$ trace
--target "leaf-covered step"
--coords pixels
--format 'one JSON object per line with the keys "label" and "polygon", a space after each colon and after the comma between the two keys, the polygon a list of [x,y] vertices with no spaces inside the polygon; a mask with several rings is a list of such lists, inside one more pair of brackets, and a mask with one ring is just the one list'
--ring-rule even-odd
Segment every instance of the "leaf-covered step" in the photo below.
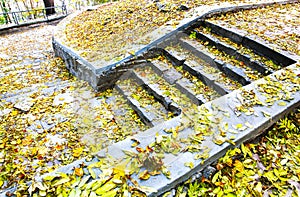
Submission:
{"label": "leaf-covered step", "polygon": [[168,96],[164,95],[162,90],[160,89],[158,84],[151,84],[146,77],[141,76],[137,71],[133,70],[131,76],[136,80],[138,84],[142,86],[160,102],[162,103],[167,110],[172,112],[175,115],[179,115],[181,112],[181,110],[177,104],[173,102],[172,101]]}
{"label": "leaf-covered step", "polygon": [[[102,98],[104,98],[106,102],[100,103],[99,109],[105,108],[103,106],[107,106],[108,111],[109,109],[114,116],[115,125],[115,127],[114,127],[110,129],[108,137],[115,141],[117,140],[115,139],[121,140],[122,137],[125,137],[133,134],[139,132],[146,130],[150,127],[149,126],[143,123],[139,116],[131,107],[126,99],[116,89],[112,89],[111,91],[107,90],[106,94],[102,94]],[[101,114],[105,114],[106,113],[102,110],[101,109]],[[116,130],[116,125],[118,129]]]}
{"label": "leaf-covered step", "polygon": [[63,81],[69,78],[70,74],[66,72],[61,72],[67,70],[62,66],[64,66],[62,60],[58,58],[53,58],[53,59],[39,63],[39,65],[35,64],[29,64],[23,65],[19,67],[17,65],[16,70],[10,70],[14,67],[9,66],[7,67],[2,67],[5,71],[3,75],[0,75],[1,82],[0,91],[0,95],[6,94],[10,94],[14,92],[19,90],[28,88],[29,89],[37,86],[36,84],[43,86],[44,83],[46,87],[48,82],[55,81]]}
{"label": "leaf-covered step", "polygon": [[265,65],[260,62],[256,61],[252,61],[250,56],[246,54],[243,54],[238,51],[238,49],[231,45],[222,41],[210,34],[204,33],[205,32],[200,32],[202,28],[196,28],[198,29],[194,30],[195,33],[197,38],[204,41],[204,42],[208,42],[209,45],[214,46],[218,49],[218,50],[223,51],[229,55],[234,57],[238,60],[242,62],[251,68],[256,70],[262,74],[264,75],[268,75],[274,72],[269,68]]}
{"label": "leaf-covered step", "polygon": [[7,92],[1,95],[0,98],[9,102],[13,102],[18,99],[18,97],[22,96],[22,97],[33,94],[37,92],[39,92],[44,95],[50,94],[63,88],[69,86],[71,86],[73,83],[69,81],[53,80],[55,81],[51,81],[44,83],[38,84],[34,84],[29,87],[21,88],[22,89],[13,90],[9,92]]}
{"label": "leaf-covered step", "polygon": [[150,64],[148,66],[140,67],[136,68],[135,71],[136,72],[141,76],[147,78],[147,82],[149,85],[153,85],[161,90],[163,96],[168,97],[170,98],[172,102],[177,104],[181,110],[181,112],[185,113],[191,111],[195,111],[197,107],[186,95],[181,93],[174,85],[170,85],[166,80],[159,75],[157,73]]}
{"label": "leaf-covered step", "polygon": [[249,36],[245,33],[237,30],[238,29],[232,29],[207,21],[205,21],[205,26],[211,28],[212,32],[213,32],[221,36],[226,37],[230,39],[234,42],[241,44],[246,47],[253,50],[254,51],[258,54],[272,60],[273,61],[277,64],[284,66],[284,67],[290,65],[297,62],[294,62],[296,61],[292,59],[288,57],[287,57],[279,52],[276,51],[267,46],[266,43],[260,43],[259,41],[255,40]]}
{"label": "leaf-covered step", "polygon": [[[194,39],[181,38],[180,41],[181,46],[189,50],[195,55],[199,57],[208,63],[215,68],[218,69],[223,72],[229,77],[232,79],[237,81],[243,85],[245,85],[250,84],[252,80],[248,78],[250,77],[248,76],[253,76],[253,80],[258,78],[259,77],[255,75],[258,73],[248,69],[247,70],[236,64],[238,64],[239,63],[231,59],[231,57],[228,57],[221,52],[216,49],[212,48],[206,48],[206,46],[201,44],[200,42]],[[235,66],[231,65],[233,62]],[[223,61],[227,59],[227,62]],[[213,53],[215,54],[210,54]]]}
{"label": "leaf-covered step", "polygon": [[214,33],[212,29],[208,27],[204,26],[200,26],[196,28],[196,30],[210,36],[215,38],[222,42],[227,44],[234,48],[241,54],[251,59],[251,62],[249,63],[256,64],[261,64],[269,70],[272,71],[276,71],[282,68],[281,67],[281,66],[273,62],[272,60],[260,55],[256,53],[255,52],[255,51],[244,46],[240,43],[237,43],[231,40],[230,38]]}
{"label": "leaf-covered step", "polygon": [[[176,86],[180,91],[188,96],[195,104],[200,105],[215,98],[219,97],[219,94],[212,89],[205,85],[201,80],[184,70],[182,66],[177,66],[172,64],[175,64],[169,60],[170,59],[163,55],[161,55],[156,59],[159,59],[159,64],[161,65],[165,65],[163,66],[170,69],[163,73],[163,78],[171,84],[176,84]],[[172,83],[170,83],[170,78],[174,78],[173,79]]]}
{"label": "leaf-covered step", "polygon": [[193,83],[187,79],[185,78],[183,78],[176,82],[176,86],[182,93],[186,94],[188,98],[190,98],[192,102],[193,102],[197,105],[201,105],[207,102],[207,101],[202,94],[197,95],[193,89],[195,89],[195,87]]}
{"label": "leaf-covered step", "polygon": [[126,99],[128,103],[139,116],[147,125],[152,126],[156,125],[160,123],[169,118],[170,114],[171,115],[160,102],[156,101],[156,100],[153,95],[150,95],[143,87],[138,85],[138,83],[129,76],[129,78],[127,79],[121,80],[117,83],[115,87]]}
{"label": "leaf-covered step", "polygon": [[25,73],[31,70],[33,71],[35,70],[42,69],[39,62],[35,63],[33,63],[23,64],[19,63],[5,66],[1,66],[0,69],[0,78],[4,77],[5,76],[18,73],[18,74]]}
{"label": "leaf-covered step", "polygon": [[[223,77],[222,72],[210,66],[210,65],[199,58],[195,56],[190,52],[186,50],[178,45],[173,45],[175,46],[170,46],[165,49],[167,53],[177,59],[185,60],[182,66],[183,69],[199,79],[206,85],[210,87],[216,91],[221,95],[225,95],[231,91],[227,86],[224,80],[219,79]],[[228,77],[227,80],[231,80]],[[237,87],[238,88],[233,88],[235,89],[239,88]]]}
{"label": "leaf-covered step", "polygon": [[182,75],[176,71],[176,69],[171,65],[169,65],[162,61],[162,59],[165,59],[161,56],[158,57],[158,58],[151,60],[151,65],[153,69],[156,73],[164,78],[167,82],[171,84],[175,84],[175,82],[182,78]]}

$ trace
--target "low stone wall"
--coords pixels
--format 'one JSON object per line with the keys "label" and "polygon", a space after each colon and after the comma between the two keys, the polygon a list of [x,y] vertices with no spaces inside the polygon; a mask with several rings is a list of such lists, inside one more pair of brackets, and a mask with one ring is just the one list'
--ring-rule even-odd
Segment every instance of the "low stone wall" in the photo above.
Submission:
{"label": "low stone wall", "polygon": [[95,69],[89,62],[85,60],[81,57],[75,52],[71,49],[63,45],[53,38],[52,43],[54,51],[56,56],[61,57],[64,61],[67,68],[71,73],[72,74],[80,79],[87,81],[88,81],[91,86],[95,89],[97,88],[98,80],[99,80],[96,75],[95,70]]}

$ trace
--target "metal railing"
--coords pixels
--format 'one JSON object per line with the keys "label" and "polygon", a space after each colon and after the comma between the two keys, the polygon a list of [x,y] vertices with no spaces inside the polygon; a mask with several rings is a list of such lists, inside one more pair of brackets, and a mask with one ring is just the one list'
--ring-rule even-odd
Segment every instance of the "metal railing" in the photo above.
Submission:
{"label": "metal railing", "polygon": [[[4,12],[0,13],[0,25],[7,24],[7,25],[12,24],[19,25],[25,23],[43,20],[47,21],[51,18],[62,16],[64,16],[68,14],[67,6],[65,5],[61,5],[63,6],[56,6],[44,8],[32,9],[22,11],[18,11]],[[55,13],[51,15],[47,15],[45,10],[49,10],[54,8],[55,9]]]}

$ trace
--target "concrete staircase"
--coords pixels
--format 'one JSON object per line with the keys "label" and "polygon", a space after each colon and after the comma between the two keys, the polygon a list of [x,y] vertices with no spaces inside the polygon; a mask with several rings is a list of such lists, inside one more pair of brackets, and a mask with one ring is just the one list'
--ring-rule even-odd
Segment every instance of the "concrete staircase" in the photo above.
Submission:
{"label": "concrete staircase", "polygon": [[[132,138],[139,142],[139,147],[144,148],[157,143],[157,136],[166,137],[171,136],[176,131],[178,143],[182,146],[178,154],[164,152],[162,160],[171,176],[167,177],[163,173],[151,177],[147,180],[140,180],[137,174],[133,174],[131,178],[136,180],[139,185],[154,188],[147,192],[147,196],[156,196],[160,195],[186,180],[194,174],[204,170],[225,153],[229,149],[255,137],[260,134],[286,113],[292,110],[300,104],[300,83],[299,79],[300,69],[296,63],[299,59],[274,50],[266,45],[249,36],[235,30],[225,28],[205,20],[206,14],[196,20],[183,26],[157,42],[149,45],[146,51],[142,50],[135,55],[120,64],[112,65],[101,71],[94,68],[72,52],[54,41],[54,47],[56,54],[62,56],[71,72],[77,76],[90,82],[94,88],[99,90],[111,88],[113,93],[105,102],[113,102],[115,97],[122,97],[132,111],[133,110],[149,129],[138,132],[133,136],[116,143],[110,144],[102,150],[94,154],[91,162],[81,159],[71,164],[62,167],[56,171],[71,174],[76,166],[83,165],[88,166],[103,160],[108,155],[120,162],[129,159],[125,151],[137,152],[136,148],[132,146]],[[278,91],[284,94],[286,90],[292,90],[293,99],[278,99],[271,105],[262,105],[255,103],[252,99],[266,100],[265,88],[271,87],[270,81],[283,84],[287,89]],[[190,150],[190,145],[198,145],[199,151]],[[211,12],[219,13],[225,10],[219,9]],[[5,99],[12,99],[13,95],[6,95]],[[192,163],[193,168],[188,167],[185,163]],[[241,9],[245,7],[231,8],[227,10]],[[143,171],[148,168],[146,166],[142,166]],[[251,94],[254,98],[250,98],[246,96]],[[286,103],[278,105],[278,101]],[[162,150],[153,148],[155,152]],[[98,176],[102,171],[97,171]]]}

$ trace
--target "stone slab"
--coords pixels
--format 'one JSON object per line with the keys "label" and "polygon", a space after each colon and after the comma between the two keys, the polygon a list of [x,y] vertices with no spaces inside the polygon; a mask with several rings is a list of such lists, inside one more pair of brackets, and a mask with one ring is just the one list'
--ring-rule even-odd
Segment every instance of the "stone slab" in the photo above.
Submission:
{"label": "stone slab", "polygon": [[207,27],[211,28],[212,32],[216,33],[216,34],[224,36],[229,38],[234,42],[241,44],[243,40],[244,35],[246,35],[246,32],[242,32],[240,31],[239,34],[235,32],[239,31],[240,30],[235,31],[226,27],[224,27],[220,25],[212,23],[208,21],[206,21],[204,22]]}
{"label": "stone slab", "polygon": [[281,54],[281,53],[274,50],[268,47],[266,43],[263,43],[259,42],[256,38],[255,40],[249,36],[245,36],[243,39],[242,44],[247,47],[253,50],[257,53],[274,61],[274,62],[283,66],[287,66],[297,62],[296,61]]}
{"label": "stone slab", "polygon": [[124,90],[118,85],[116,85],[115,88],[124,96],[128,103],[132,108],[139,116],[143,121],[146,124],[151,127],[155,125],[153,125],[153,120],[154,120],[156,116],[152,113],[148,111],[142,107],[140,105],[138,101],[130,97],[130,93],[129,93]]}
{"label": "stone slab", "polygon": [[165,72],[169,69],[167,65],[164,64],[157,60],[152,60],[150,65],[154,71],[155,72],[160,76],[162,76],[164,73]]}
{"label": "stone slab", "polygon": [[244,70],[240,68],[235,67],[229,64],[225,63],[223,66],[224,73],[233,79],[239,81],[242,85],[246,85],[251,83],[250,79],[247,76],[244,72]]}
{"label": "stone slab", "polygon": [[183,66],[183,69],[187,71],[198,78],[199,79],[206,85],[212,88],[217,91],[220,95],[224,95],[228,93],[228,92],[231,92],[221,84],[217,82],[216,81],[216,76],[213,75],[205,72],[203,71],[201,66],[195,67],[190,66],[189,62],[185,62]]}
{"label": "stone slab", "polygon": [[166,109],[172,112],[176,115],[179,115],[181,112],[181,110],[176,103],[175,105],[170,98],[168,96],[164,95],[162,90],[160,89],[158,84],[149,84],[149,83],[146,78],[143,77],[138,74],[137,72],[133,71],[132,70],[132,75],[135,80],[141,85],[151,94],[160,102],[161,102]]}
{"label": "stone slab", "polygon": [[189,88],[195,85],[188,80],[189,79],[183,78],[176,82],[176,86],[183,94],[187,95],[188,98],[192,100],[191,101],[197,105],[200,105],[206,102],[204,98],[200,96],[195,94],[193,90],[192,90]]}
{"label": "stone slab", "polygon": [[235,56],[236,52],[236,49],[233,47],[223,42],[216,38],[211,35],[200,32],[196,30],[195,30],[197,38],[206,42],[209,42],[209,45],[216,46],[219,50],[223,51],[232,56]]}
{"label": "stone slab", "polygon": [[168,83],[172,84],[175,84],[176,82],[177,81],[181,79],[182,78],[182,74],[180,73],[175,69],[173,68],[168,69],[163,75],[163,77]]}
{"label": "stone slab", "polygon": [[216,57],[211,54],[210,54],[203,50],[203,46],[200,44],[195,40],[189,40],[181,38],[179,44],[184,48],[191,51],[194,55],[200,58],[212,66],[216,68],[217,66],[214,61],[215,58]]}

